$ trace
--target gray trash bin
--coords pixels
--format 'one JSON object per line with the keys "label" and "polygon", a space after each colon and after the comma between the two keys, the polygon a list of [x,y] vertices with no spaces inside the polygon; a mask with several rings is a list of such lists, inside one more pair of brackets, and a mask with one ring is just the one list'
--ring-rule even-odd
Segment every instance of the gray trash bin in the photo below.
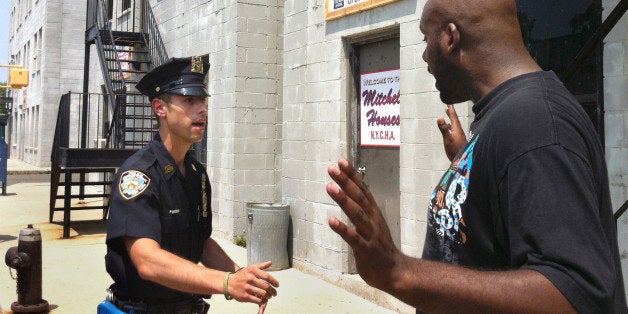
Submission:
{"label": "gray trash bin", "polygon": [[264,203],[247,203],[247,262],[249,265],[271,260],[272,264],[267,270],[280,270],[289,268],[288,248],[287,247],[289,222],[289,205]]}

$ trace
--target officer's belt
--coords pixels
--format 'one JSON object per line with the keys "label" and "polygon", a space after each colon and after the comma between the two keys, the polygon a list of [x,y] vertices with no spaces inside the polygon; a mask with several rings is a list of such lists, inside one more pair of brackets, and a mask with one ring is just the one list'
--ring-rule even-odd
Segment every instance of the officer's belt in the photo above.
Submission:
{"label": "officer's belt", "polygon": [[152,303],[128,301],[120,300],[115,298],[112,302],[117,308],[127,313],[131,313],[138,314],[142,313],[159,314],[206,314],[210,306],[201,297],[195,300],[193,299],[177,302],[169,303]]}

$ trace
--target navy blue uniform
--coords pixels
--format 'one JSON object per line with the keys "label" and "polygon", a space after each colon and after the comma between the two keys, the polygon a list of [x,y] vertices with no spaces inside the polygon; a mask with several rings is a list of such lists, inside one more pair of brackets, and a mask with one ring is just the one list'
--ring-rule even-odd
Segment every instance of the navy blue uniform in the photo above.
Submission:
{"label": "navy blue uniform", "polygon": [[174,290],[140,278],[137,270],[132,262],[123,242],[123,237],[149,238],[159,243],[163,249],[195,263],[200,261],[204,243],[211,235],[211,215],[210,200],[211,190],[205,167],[193,158],[189,152],[185,157],[186,177],[181,173],[160,139],[158,135],[148,145],[129,158],[120,168],[114,181],[110,203],[110,212],[107,227],[107,240],[106,269],[115,282],[111,287],[117,299],[139,301],[151,304],[158,304],[178,302],[186,300],[197,300],[197,296]]}

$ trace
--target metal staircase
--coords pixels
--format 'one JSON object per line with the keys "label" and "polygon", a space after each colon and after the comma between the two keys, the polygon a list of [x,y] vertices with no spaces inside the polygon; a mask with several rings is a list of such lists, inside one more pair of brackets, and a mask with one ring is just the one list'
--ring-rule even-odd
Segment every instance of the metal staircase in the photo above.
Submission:
{"label": "metal staircase", "polygon": [[[147,0],[125,1],[87,0],[87,13],[84,80],[83,93],[69,93],[63,96],[60,103],[51,158],[51,180],[49,221],[53,222],[55,212],[63,211],[63,238],[70,237],[71,210],[103,210],[103,220],[107,217],[109,195],[115,172],[125,159],[152,139],[157,129],[157,124],[148,99],[137,91],[134,86],[146,72],[166,61],[167,56]],[[103,79],[101,87],[102,94],[91,94],[87,92],[93,77],[89,72],[90,50],[95,44]],[[142,13],[136,16],[136,10]],[[115,7],[125,5],[129,7]]]}
{"label": "metal staircase", "polygon": [[[96,44],[100,65],[104,80],[103,89],[113,113],[113,121],[107,135],[107,147],[124,148],[140,148],[152,139],[155,130],[156,120],[149,105],[148,99],[135,90],[134,86],[147,71],[164,62],[167,58],[151,11],[147,1],[132,2],[129,8],[123,8],[125,13],[120,11],[113,13],[115,8],[106,7],[113,2],[100,0],[93,0],[88,3],[88,16],[93,16],[88,21],[86,36],[87,45]],[[114,27],[109,15],[116,16],[126,16],[125,20],[118,21]],[[141,10],[140,19],[143,23],[136,23],[136,9]],[[90,76],[86,74],[86,80]]]}

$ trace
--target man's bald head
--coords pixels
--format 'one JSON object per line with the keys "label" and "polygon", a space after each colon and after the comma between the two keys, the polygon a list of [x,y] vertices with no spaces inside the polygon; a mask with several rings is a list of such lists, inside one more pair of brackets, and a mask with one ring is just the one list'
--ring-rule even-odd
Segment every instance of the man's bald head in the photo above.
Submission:
{"label": "man's bald head", "polygon": [[522,44],[522,39],[519,25],[517,17],[516,4],[514,0],[478,0],[474,1],[464,0],[428,0],[425,6],[422,19],[426,19],[426,22],[432,24],[436,27],[444,28],[447,24],[452,23],[456,25],[463,38],[461,43],[465,49],[469,49],[475,46],[498,43],[513,45],[518,42]]}
{"label": "man's bald head", "polygon": [[431,72],[435,77],[443,101],[458,102],[466,100],[477,100],[505,80],[524,73],[541,70],[530,56],[523,42],[519,25],[515,0],[428,0],[424,8],[420,23],[422,32],[426,35],[427,46],[424,58]]}

